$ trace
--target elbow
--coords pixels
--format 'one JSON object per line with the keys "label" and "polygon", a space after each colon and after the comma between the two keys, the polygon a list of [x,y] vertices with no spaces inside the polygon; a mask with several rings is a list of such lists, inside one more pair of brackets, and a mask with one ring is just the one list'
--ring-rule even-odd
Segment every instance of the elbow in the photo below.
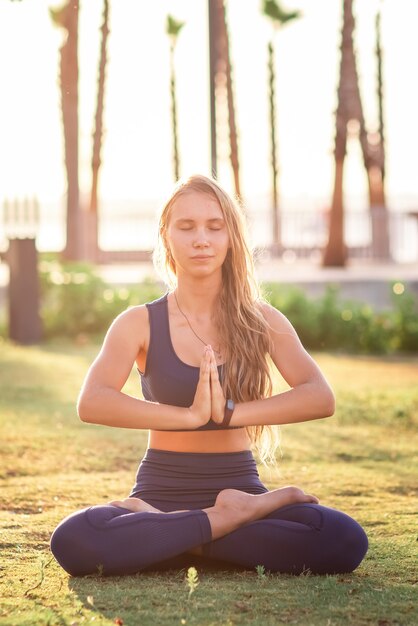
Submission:
{"label": "elbow", "polygon": [[332,390],[328,387],[323,395],[323,417],[330,417],[334,415],[336,407],[336,401],[335,396]]}
{"label": "elbow", "polygon": [[93,423],[94,420],[92,419],[93,415],[92,404],[91,398],[84,392],[82,392],[79,397],[77,403],[77,412],[79,419],[83,422],[89,423]]}

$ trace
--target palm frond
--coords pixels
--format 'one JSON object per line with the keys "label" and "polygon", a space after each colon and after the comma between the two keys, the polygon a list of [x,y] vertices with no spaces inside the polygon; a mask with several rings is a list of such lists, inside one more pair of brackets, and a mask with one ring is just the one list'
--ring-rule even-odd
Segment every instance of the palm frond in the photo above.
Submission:
{"label": "palm frond", "polygon": [[269,18],[274,22],[281,24],[285,24],[285,23],[298,18],[303,14],[298,10],[289,12],[284,10],[276,0],[263,0],[262,7],[262,11],[265,16]]}
{"label": "palm frond", "polygon": [[182,22],[177,20],[171,15],[167,15],[166,28],[166,32],[169,36],[173,37],[177,37],[180,31],[185,24],[185,22]]}

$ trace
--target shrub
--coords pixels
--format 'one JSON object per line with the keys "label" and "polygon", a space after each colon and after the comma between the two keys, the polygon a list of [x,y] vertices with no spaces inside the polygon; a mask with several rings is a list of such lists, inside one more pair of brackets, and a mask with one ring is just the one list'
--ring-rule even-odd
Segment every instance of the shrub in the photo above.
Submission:
{"label": "shrub", "polygon": [[318,347],[318,338],[320,331],[318,321],[318,304],[313,300],[309,300],[301,290],[294,287],[287,287],[273,283],[263,283],[262,288],[262,292],[271,305],[280,310],[291,322],[294,326],[303,344],[312,347]]}
{"label": "shrub", "polygon": [[[394,293],[393,285],[390,285],[393,301],[393,310],[376,312],[368,305],[357,301],[342,301],[337,286],[329,286],[321,298],[308,298],[301,289],[275,283],[262,283],[262,291],[267,300],[289,318],[306,348],[317,350],[337,350],[360,353],[390,353],[396,351],[418,351],[418,302],[414,295],[405,289],[400,295]],[[136,286],[111,286],[96,274],[93,267],[84,263],[63,263],[47,259],[40,262],[41,293],[42,301],[41,313],[46,337],[60,336],[75,337],[80,334],[95,334],[105,332],[115,317],[128,307],[151,301],[161,296],[165,290],[163,285],[149,278]]]}
{"label": "shrub", "polygon": [[340,350],[359,353],[390,353],[396,350],[407,351],[418,351],[418,302],[411,293],[403,292],[401,296],[394,295],[394,310],[376,312],[367,304],[354,301],[341,301],[337,286],[328,286],[323,297],[309,300],[301,290],[293,287],[280,286],[272,283],[265,283],[263,287],[263,292],[267,300],[289,318],[306,348],[320,350]]}
{"label": "shrub", "polygon": [[105,331],[117,315],[130,306],[144,303],[160,296],[163,289],[153,281],[145,281],[140,285],[131,288],[110,286],[100,277],[96,274],[90,265],[83,263],[70,263],[62,264],[56,261],[41,261],[40,266],[41,298],[41,313],[46,337],[61,335],[73,337],[81,333],[97,333]]}
{"label": "shrub", "polygon": [[418,351],[418,300],[409,292],[405,290],[398,294],[392,289],[392,298],[394,309],[394,319],[396,327],[396,348],[402,351]]}

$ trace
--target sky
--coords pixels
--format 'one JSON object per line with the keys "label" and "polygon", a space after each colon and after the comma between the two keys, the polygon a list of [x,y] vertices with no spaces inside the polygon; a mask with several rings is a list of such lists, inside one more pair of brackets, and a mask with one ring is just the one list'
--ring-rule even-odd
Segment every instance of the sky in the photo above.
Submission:
{"label": "sky", "polygon": [[[105,131],[100,179],[100,197],[106,202],[160,203],[173,186],[169,80],[169,41],[164,29],[167,13],[185,21],[176,49],[177,95],[181,175],[210,172],[209,92],[206,0],[120,0],[110,5],[109,58],[105,107]],[[0,1],[0,82],[3,94],[0,103],[0,199],[37,195],[41,203],[63,203],[66,187],[58,78],[59,52],[63,33],[52,25],[47,8],[59,4],[50,0],[24,0],[20,2]],[[274,35],[275,45],[280,200],[283,207],[325,208],[330,202],[333,180],[333,151],[342,0],[286,0],[285,8],[302,10],[302,18],[286,26]],[[387,145],[387,189],[390,208],[417,208],[418,82],[416,78],[418,4],[411,0],[381,0],[382,16]],[[268,115],[267,72],[267,44],[272,34],[271,24],[260,13],[260,0],[227,0],[243,195],[250,207],[268,198],[271,178]],[[88,195],[91,180],[90,161],[97,82],[97,72],[102,0],[82,0],[80,14],[80,181],[83,197]],[[368,125],[371,130],[378,124],[375,91],[374,18],[380,0],[354,1],[356,20],[356,46],[363,104]],[[349,143],[345,185],[348,203],[355,207],[367,204],[367,188],[358,145],[354,140]],[[226,146],[220,149],[219,180],[231,192],[232,178]]]}

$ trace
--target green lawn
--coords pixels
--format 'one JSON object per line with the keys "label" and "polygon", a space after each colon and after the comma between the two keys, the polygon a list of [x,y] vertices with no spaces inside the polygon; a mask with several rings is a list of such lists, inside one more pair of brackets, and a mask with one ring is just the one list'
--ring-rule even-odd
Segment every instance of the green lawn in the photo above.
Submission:
{"label": "green lawn", "polygon": [[[64,516],[79,508],[127,495],[146,445],[146,432],[101,427],[80,423],[75,412],[75,399],[87,368],[99,348],[95,345],[55,344],[22,349],[3,341],[0,345],[0,502],[1,561],[0,576],[0,624],[9,626],[105,624],[144,625],[285,625],[369,625],[384,626],[418,624],[416,552],[417,468],[418,358],[382,358],[321,354],[314,355],[337,393],[337,412],[333,418],[282,427],[282,454],[277,471],[260,468],[261,479],[271,488],[291,483],[317,495],[322,504],[346,511],[365,527],[370,545],[366,559],[352,575],[287,577],[260,572],[202,571],[198,566],[199,586],[190,596],[185,570],[109,578],[94,577],[70,578],[51,557],[48,546],[51,531]],[[140,385],[133,375],[126,389],[136,395]],[[276,380],[276,389],[281,389],[282,381]]]}

